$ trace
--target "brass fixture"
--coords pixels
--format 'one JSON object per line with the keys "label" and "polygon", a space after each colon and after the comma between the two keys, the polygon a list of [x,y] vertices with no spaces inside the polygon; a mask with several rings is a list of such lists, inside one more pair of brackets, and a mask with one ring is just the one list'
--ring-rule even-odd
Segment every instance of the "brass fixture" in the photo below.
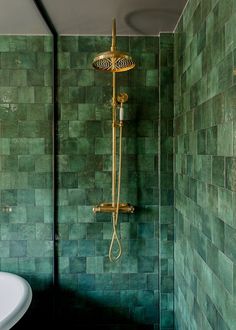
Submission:
{"label": "brass fixture", "polygon": [[[100,212],[107,213],[111,213],[116,212],[116,207],[118,206],[112,206],[112,203],[101,203],[101,204],[94,207],[93,210],[94,213]],[[131,205],[127,203],[120,203],[119,206],[119,212],[122,213],[134,213],[134,206]]]}
{"label": "brass fixture", "polygon": [[[120,203],[121,174],[122,154],[122,133],[124,114],[123,104],[128,101],[128,96],[126,93],[122,93],[116,96],[116,73],[130,70],[134,68],[135,64],[131,57],[127,53],[116,51],[116,22],[113,18],[112,33],[112,43],[111,50],[97,55],[93,61],[93,66],[97,71],[112,72],[112,203],[102,203],[93,208],[93,213],[102,212],[112,214],[113,234],[109,251],[109,257],[111,261],[117,261],[120,257],[122,253],[122,247],[117,233],[118,217],[119,213],[134,213],[134,206],[127,203]],[[117,129],[119,129],[119,158],[118,175],[117,177],[116,159],[117,143],[116,139],[117,135]],[[115,256],[113,252],[115,242],[119,248]],[[119,120],[117,120],[117,105],[120,104]]]}
{"label": "brass fixture", "polygon": [[126,53],[117,51],[116,48],[116,22],[114,18],[113,20],[112,35],[112,43],[111,50],[106,52],[101,53],[96,56],[93,61],[93,67],[97,70],[101,71],[114,72],[112,73],[118,72],[122,72],[127,71],[135,67],[135,64],[130,56]]}

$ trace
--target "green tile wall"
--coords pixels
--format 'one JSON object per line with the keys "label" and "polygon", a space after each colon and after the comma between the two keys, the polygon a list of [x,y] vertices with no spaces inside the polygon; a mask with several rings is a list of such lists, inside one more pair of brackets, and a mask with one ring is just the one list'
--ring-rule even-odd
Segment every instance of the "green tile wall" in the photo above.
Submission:
{"label": "green tile wall", "polygon": [[175,37],[175,104],[174,127],[175,165],[175,309],[175,329],[236,329],[236,288],[235,284],[236,268],[235,248],[236,244],[235,181],[236,134],[235,109],[235,75],[234,77],[236,40],[235,24],[236,20],[236,5],[234,0],[219,1],[215,0],[190,0],[177,26]]}
{"label": "green tile wall", "polygon": [[120,328],[135,329],[141,326],[146,329],[158,328],[159,318],[158,310],[159,302],[158,280],[159,266],[158,242],[159,236],[159,208],[158,145],[159,96],[158,85],[158,37],[117,37],[118,49],[132,53],[138,68],[129,72],[117,74],[118,91],[128,92],[129,100],[125,107],[125,121],[123,143],[123,167],[121,200],[136,205],[135,215],[120,216],[120,227],[123,249],[123,255],[117,263],[111,263],[108,258],[108,251],[112,232],[111,217],[103,214],[94,215],[92,209],[94,205],[111,199],[111,100],[112,96],[111,83],[112,76],[108,73],[96,72],[92,67],[92,60],[96,53],[110,49],[111,37],[60,37],[59,56],[60,109],[59,148],[60,187],[59,192],[59,229],[60,233],[59,252],[60,286],[64,293],[60,306],[66,310],[67,321],[61,315],[61,322],[71,322],[72,318],[83,324],[92,323],[103,329]]}
{"label": "green tile wall", "polygon": [[[51,144],[52,90],[51,68],[52,58],[52,38],[48,36],[0,36],[0,196],[1,200],[0,215],[0,270],[19,274],[28,279],[33,289],[34,295],[32,306],[36,306],[40,295],[50,287],[52,282],[53,251],[52,236],[52,213],[51,204],[52,176],[51,161],[52,149]],[[41,305],[46,316],[49,312],[46,307],[50,302],[50,297]],[[6,206],[10,206],[13,212],[3,212]]]}
{"label": "green tile wall", "polygon": [[174,41],[173,34],[169,33],[161,33],[159,39],[159,68],[160,72],[159,79],[159,89],[160,93],[159,110],[159,160],[159,194],[160,198],[159,217],[160,220],[159,225],[160,241],[159,239],[160,261],[160,272],[159,276],[160,290],[160,329],[174,329],[173,299],[174,281],[173,263],[174,247],[174,211],[173,204],[174,200],[173,179],[173,114],[174,110],[173,101],[173,59]]}
{"label": "green tile wall", "polygon": [[[0,270],[14,272],[28,279],[33,289],[34,297],[30,310],[17,328],[24,329],[30,326],[40,311],[49,317],[58,319],[58,325],[65,327],[76,322],[83,324],[96,324],[96,328],[137,329],[173,329],[173,230],[172,111],[172,65],[173,42],[171,34],[164,34],[159,37],[118,37],[118,48],[131,53],[137,65],[135,70],[117,75],[118,90],[129,93],[129,100],[125,107],[125,115],[122,187],[121,201],[133,203],[136,208],[135,215],[124,215],[120,217],[120,230],[124,254],[118,263],[112,265],[107,256],[112,233],[110,216],[99,214],[94,216],[92,206],[111,199],[111,75],[94,71],[91,65],[94,55],[110,48],[111,37],[61,37],[59,44],[59,129],[58,133],[59,145],[58,154],[59,176],[59,215],[58,220],[59,292],[50,292],[53,281],[53,247],[52,236],[53,222],[52,199],[52,83],[51,76],[52,54],[51,37],[1,36],[0,41],[0,183],[1,213],[0,236]],[[227,184],[230,185],[234,162],[229,159],[223,166],[228,168]],[[226,196],[222,193],[221,212],[226,208]],[[13,212],[5,213],[4,206],[10,206]],[[215,181],[220,180],[219,173],[215,170]],[[215,131],[207,133],[214,136]]]}

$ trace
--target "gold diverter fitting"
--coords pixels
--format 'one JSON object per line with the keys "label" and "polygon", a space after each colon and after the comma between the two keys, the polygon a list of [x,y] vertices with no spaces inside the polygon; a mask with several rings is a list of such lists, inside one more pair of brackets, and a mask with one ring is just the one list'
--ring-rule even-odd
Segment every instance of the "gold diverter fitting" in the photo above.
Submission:
{"label": "gold diverter fitting", "polygon": [[[124,117],[124,113],[123,104],[128,101],[128,96],[126,93],[122,93],[116,96],[116,73],[120,72],[124,72],[134,68],[135,64],[130,56],[127,53],[116,51],[116,22],[113,18],[112,35],[112,43],[111,50],[97,55],[93,61],[93,67],[97,70],[112,73],[112,202],[101,203],[93,208],[94,213],[100,212],[105,213],[112,213],[112,218],[113,232],[109,252],[109,257],[111,261],[116,261],[120,258],[122,251],[121,243],[117,233],[118,219],[119,213],[134,213],[134,206],[127,203],[120,203],[122,157],[122,132]],[[116,168],[117,146],[116,136],[117,138],[117,129],[119,129],[119,155],[118,172]],[[119,121],[117,118],[117,105],[120,104],[119,113]],[[116,251],[114,251],[115,247],[115,243],[117,247]]]}

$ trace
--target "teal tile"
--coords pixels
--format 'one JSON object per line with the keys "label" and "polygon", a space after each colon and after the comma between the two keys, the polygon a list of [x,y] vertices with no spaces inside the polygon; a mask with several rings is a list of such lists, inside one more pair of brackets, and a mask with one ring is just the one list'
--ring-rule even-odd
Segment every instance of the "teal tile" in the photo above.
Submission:
{"label": "teal tile", "polygon": [[235,176],[236,167],[236,163],[235,158],[229,157],[227,157],[226,160],[226,188],[230,189],[231,190],[235,191],[236,187]]}
{"label": "teal tile", "polygon": [[51,257],[53,253],[53,248],[52,241],[34,241],[28,240],[27,243],[27,255],[30,257]]}
{"label": "teal tile", "polygon": [[36,271],[35,262],[35,258],[32,258],[23,257],[19,258],[19,272],[25,273],[29,273],[34,272]]}
{"label": "teal tile", "polygon": [[94,274],[99,273],[103,273],[103,257],[87,257],[86,260],[86,273],[90,274],[90,273]]}
{"label": "teal tile", "polygon": [[80,239],[78,243],[78,255],[80,256],[87,257],[91,256],[95,256],[95,240],[89,239]]}
{"label": "teal tile", "polygon": [[[218,125],[217,145],[217,155],[222,156],[233,156],[233,123],[231,122],[227,123],[225,123],[221,125]],[[227,143],[224,142],[227,141]]]}
{"label": "teal tile", "polygon": [[72,257],[70,258],[69,259],[69,269],[71,274],[76,273],[85,273],[86,267],[86,258],[82,257]]}
{"label": "teal tile", "polygon": [[95,275],[91,274],[79,274],[78,277],[78,287],[79,291],[85,292],[89,291],[93,291],[97,287],[96,284],[95,279]]}
{"label": "teal tile", "polygon": [[68,241],[60,241],[60,247],[59,252],[60,250],[60,255],[63,257],[68,257],[73,258],[71,257],[76,257],[78,253],[78,242],[75,240],[72,240]]}
{"label": "teal tile", "polygon": [[233,199],[233,195],[231,191],[224,189],[219,189],[218,193],[219,203],[219,218],[220,218],[230,225],[233,225],[233,211],[232,207]]}
{"label": "teal tile", "polygon": [[207,153],[212,155],[216,155],[217,154],[218,142],[217,144],[218,138],[218,127],[216,126],[210,127],[212,128],[207,129]]}
{"label": "teal tile", "polygon": [[217,156],[213,156],[212,159],[212,183],[219,186],[224,187],[225,183],[225,162],[224,157]]}
{"label": "teal tile", "polygon": [[27,242],[25,241],[11,241],[10,244],[10,257],[22,257],[26,256],[27,246]]}
{"label": "teal tile", "polygon": [[52,274],[53,270],[53,267],[52,258],[47,258],[43,257],[45,258],[36,258],[35,261],[35,267],[37,272],[47,273]]}

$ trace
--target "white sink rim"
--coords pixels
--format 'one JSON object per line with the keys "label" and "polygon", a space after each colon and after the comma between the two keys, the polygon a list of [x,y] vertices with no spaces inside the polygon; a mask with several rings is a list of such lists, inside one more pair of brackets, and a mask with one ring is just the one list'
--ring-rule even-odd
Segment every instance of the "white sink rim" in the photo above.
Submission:
{"label": "white sink rim", "polygon": [[[30,286],[28,282],[22,277],[12,273],[6,272],[0,272],[0,308],[3,312],[0,312],[0,330],[8,330],[16,324],[21,318],[25,313],[29,307],[32,299],[32,291]],[[7,296],[7,291],[13,291],[15,288],[16,294],[13,296],[12,294]]]}

